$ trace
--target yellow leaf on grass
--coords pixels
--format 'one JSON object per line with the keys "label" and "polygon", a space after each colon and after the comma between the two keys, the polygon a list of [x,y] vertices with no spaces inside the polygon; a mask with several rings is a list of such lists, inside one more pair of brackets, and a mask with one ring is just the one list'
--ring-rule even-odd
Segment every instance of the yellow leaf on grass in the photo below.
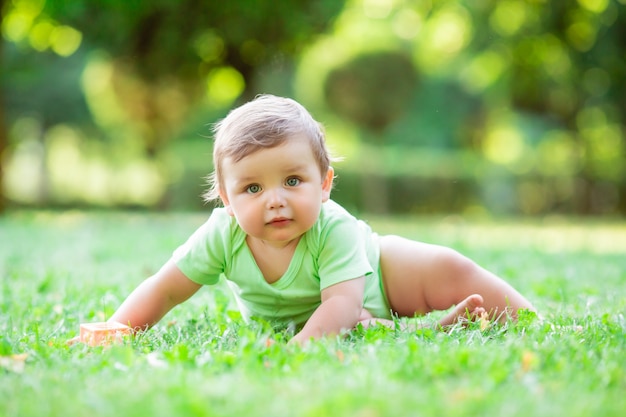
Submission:
{"label": "yellow leaf on grass", "polygon": [[479,319],[480,323],[480,327],[481,331],[483,331],[490,327],[490,324],[489,315],[487,312],[483,312]]}
{"label": "yellow leaf on grass", "polygon": [[521,368],[523,372],[528,372],[535,368],[538,362],[538,358],[536,354],[527,350],[522,353],[521,364]]}

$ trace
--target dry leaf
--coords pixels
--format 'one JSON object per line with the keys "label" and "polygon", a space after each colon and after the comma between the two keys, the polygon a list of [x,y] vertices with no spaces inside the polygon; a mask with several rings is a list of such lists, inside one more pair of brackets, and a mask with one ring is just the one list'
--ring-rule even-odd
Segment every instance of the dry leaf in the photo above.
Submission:
{"label": "dry leaf", "polygon": [[532,352],[526,350],[522,353],[521,366],[523,372],[528,372],[532,370],[536,365],[538,361],[538,359],[537,355]]}
{"label": "dry leaf", "polygon": [[480,317],[479,322],[480,320],[480,330],[483,331],[490,327],[490,324],[489,315],[487,312],[483,312]]}

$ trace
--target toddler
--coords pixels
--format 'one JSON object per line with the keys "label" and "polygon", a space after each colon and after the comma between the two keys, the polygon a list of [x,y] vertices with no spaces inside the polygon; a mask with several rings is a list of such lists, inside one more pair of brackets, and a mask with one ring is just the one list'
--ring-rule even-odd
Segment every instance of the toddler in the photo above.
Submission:
{"label": "toddler", "polygon": [[534,309],[529,301],[503,280],[451,249],[394,236],[378,236],[366,223],[355,218],[330,198],[334,175],[322,128],[302,106],[293,100],[269,95],[262,95],[232,111],[214,127],[214,170],[210,177],[211,186],[205,196],[206,201],[221,200],[223,206],[213,210],[209,218],[173,255],[157,273],[140,284],[128,297],[109,320],[147,330],[171,309],[197,292],[201,286],[215,284],[224,276],[245,319],[258,317],[277,324],[295,324],[299,330],[291,341],[297,343],[350,330],[360,323],[366,326],[374,322],[392,326],[394,316],[414,317],[436,310],[451,310],[439,323],[444,326],[466,319],[489,315],[489,319],[515,318],[520,309]]}

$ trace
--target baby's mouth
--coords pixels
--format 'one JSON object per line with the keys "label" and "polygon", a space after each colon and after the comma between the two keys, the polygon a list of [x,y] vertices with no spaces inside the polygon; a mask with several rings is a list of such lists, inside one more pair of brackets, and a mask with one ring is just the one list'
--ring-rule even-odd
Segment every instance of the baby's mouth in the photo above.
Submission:
{"label": "baby's mouth", "polygon": [[278,217],[273,219],[267,224],[274,226],[283,226],[288,224],[291,220],[291,219],[283,217]]}

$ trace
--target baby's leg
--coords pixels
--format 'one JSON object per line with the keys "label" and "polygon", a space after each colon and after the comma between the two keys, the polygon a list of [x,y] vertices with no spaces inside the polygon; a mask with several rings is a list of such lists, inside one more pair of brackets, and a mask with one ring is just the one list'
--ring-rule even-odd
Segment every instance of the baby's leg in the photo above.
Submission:
{"label": "baby's leg", "polygon": [[[481,307],[493,318],[506,319],[505,312],[514,317],[519,309],[534,309],[530,302],[506,282],[457,252],[445,247],[418,242],[395,236],[383,236],[380,241],[382,278],[391,309],[400,316],[414,316],[428,313],[434,310],[447,310],[453,305],[458,306],[441,322],[458,320],[459,309],[468,309],[470,314],[475,314],[474,310]],[[468,306],[461,304],[469,302]]]}

